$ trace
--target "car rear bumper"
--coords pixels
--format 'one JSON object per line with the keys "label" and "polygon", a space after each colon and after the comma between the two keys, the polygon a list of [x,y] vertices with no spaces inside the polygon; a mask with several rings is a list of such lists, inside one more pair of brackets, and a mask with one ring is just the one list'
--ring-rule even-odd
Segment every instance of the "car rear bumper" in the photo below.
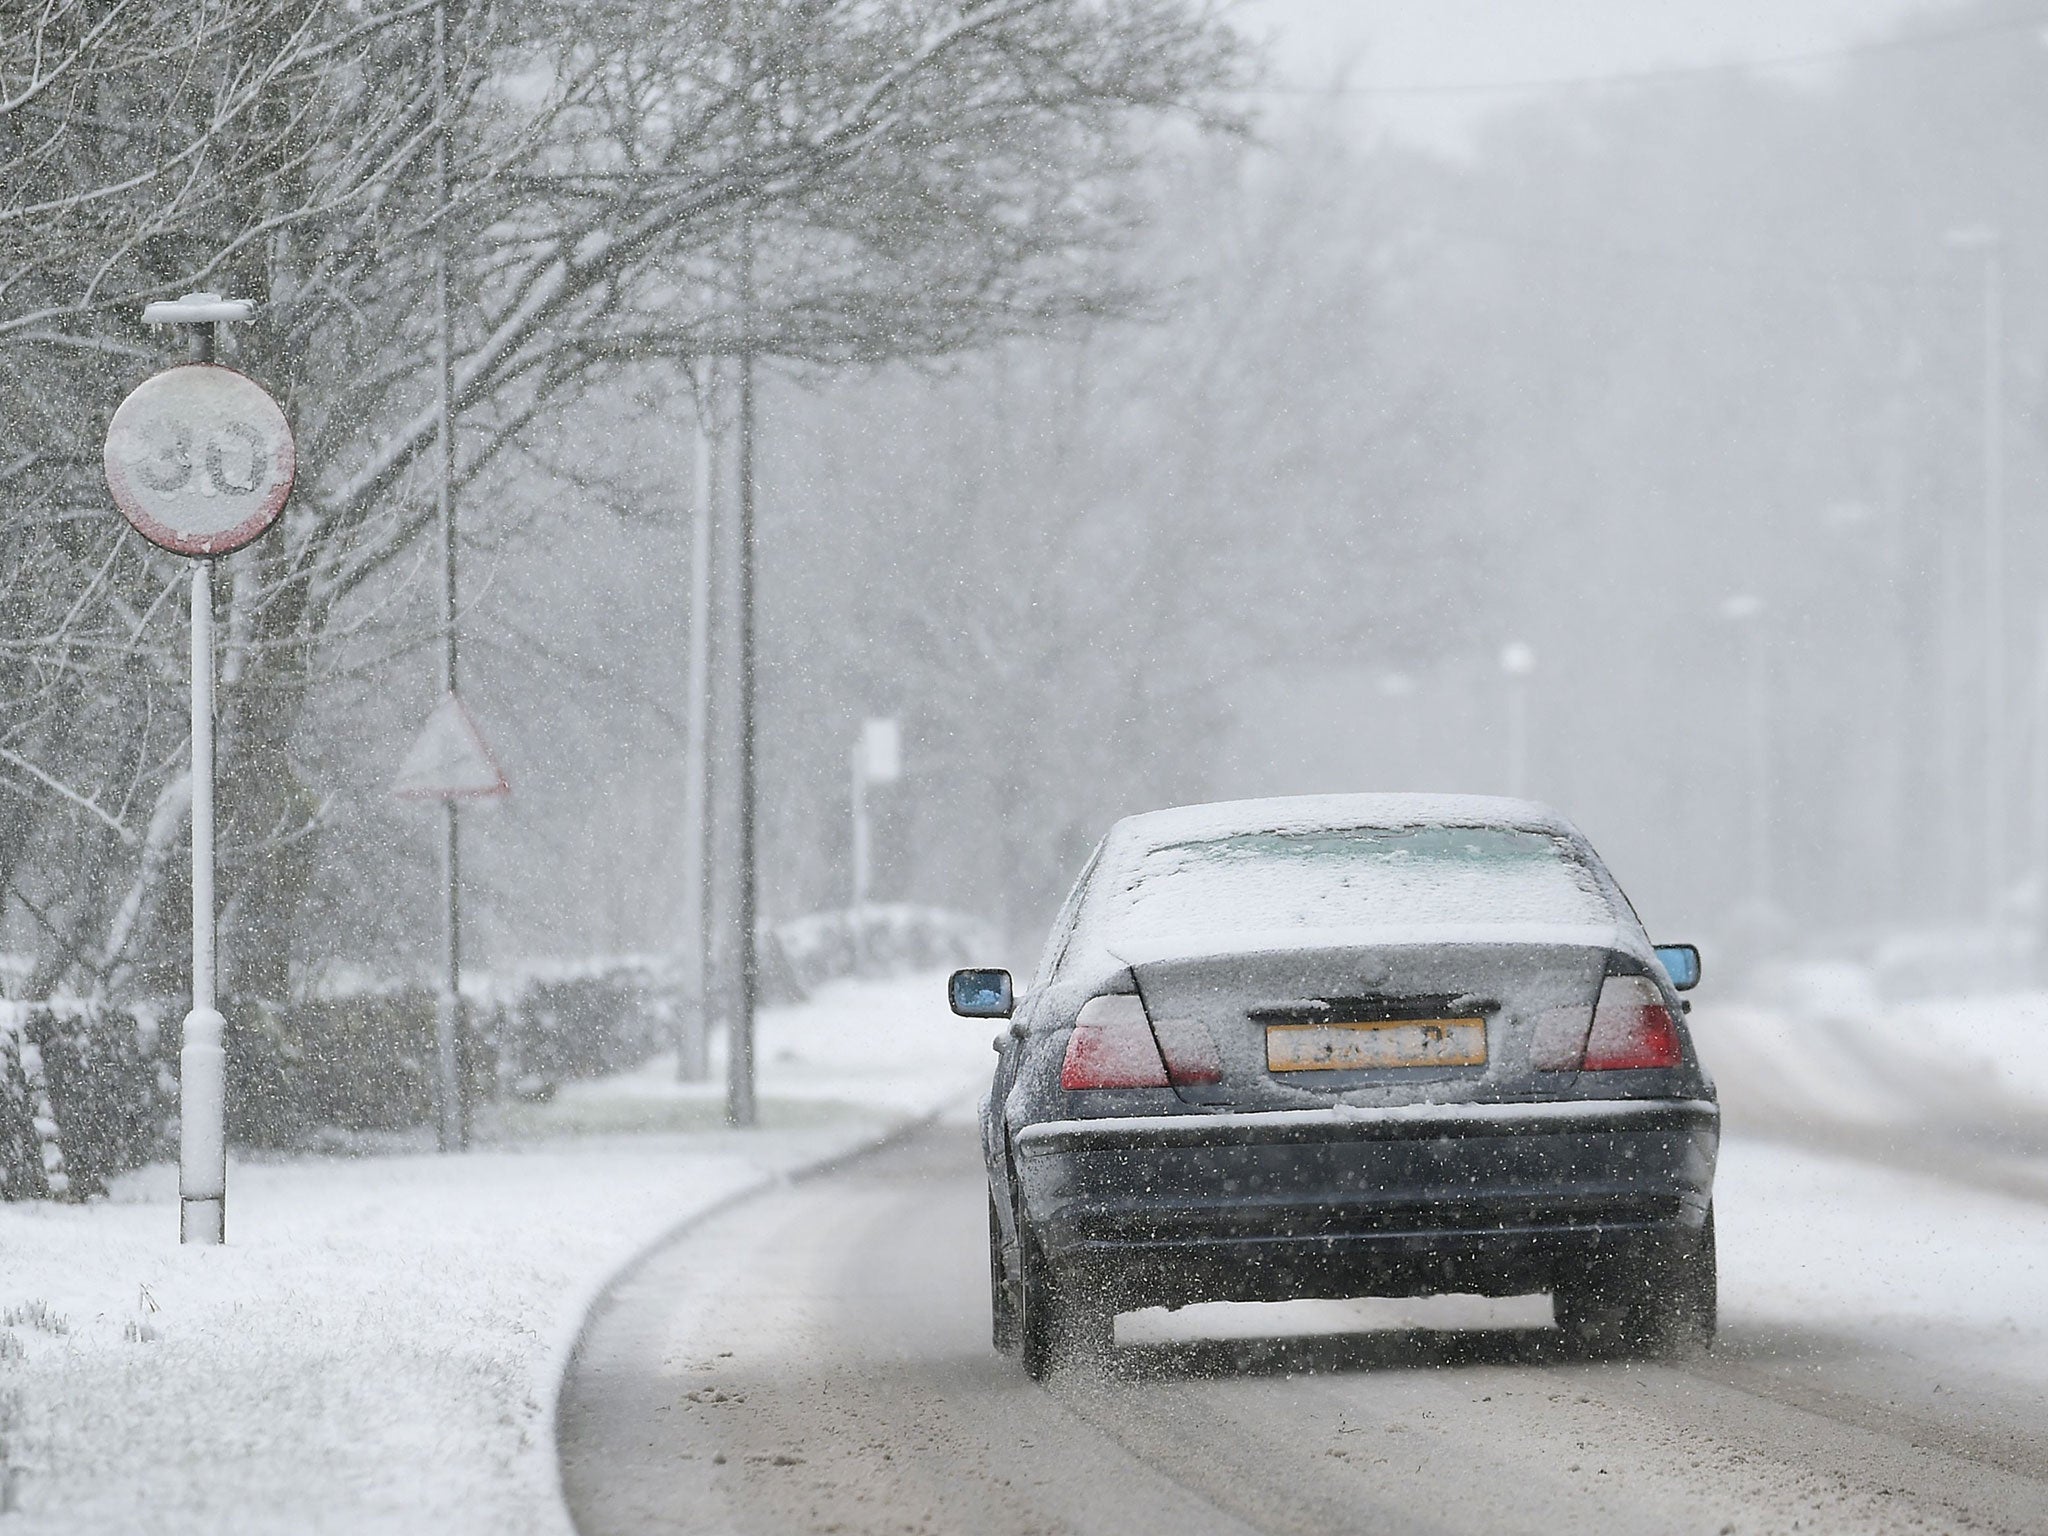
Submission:
{"label": "car rear bumper", "polygon": [[1461,1290],[1502,1295],[1549,1287],[1555,1274],[1618,1246],[1687,1242],[1706,1218],[1718,1145],[1719,1110],[1709,1101],[1642,1099],[1150,1116],[1044,1122],[1016,1135],[1017,1176],[1025,1213],[1048,1260],[1119,1292],[1126,1305]]}

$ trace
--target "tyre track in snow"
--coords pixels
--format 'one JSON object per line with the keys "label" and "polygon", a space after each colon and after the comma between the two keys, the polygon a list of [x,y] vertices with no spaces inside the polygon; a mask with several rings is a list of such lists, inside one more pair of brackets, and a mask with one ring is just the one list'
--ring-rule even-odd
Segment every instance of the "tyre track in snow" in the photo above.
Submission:
{"label": "tyre track in snow", "polygon": [[[1403,1326],[1404,1304],[1315,1304],[1301,1338],[1198,1338],[1216,1311],[1131,1319],[1111,1374],[1071,1373],[1040,1389],[988,1348],[980,1172],[972,1129],[956,1119],[837,1173],[732,1210],[642,1263],[595,1313],[562,1393],[563,1486],[583,1536],[657,1532],[1247,1532],[2037,1531],[2048,1528],[2048,1452],[2041,1383],[1962,1379],[1842,1328],[1797,1327],[1730,1314],[1716,1352],[1688,1365],[1593,1364],[1568,1360],[1526,1304],[1433,1304],[1432,1320],[1485,1324],[1459,1333]],[[1276,1326],[1271,1310],[1225,1309],[1229,1328]]]}

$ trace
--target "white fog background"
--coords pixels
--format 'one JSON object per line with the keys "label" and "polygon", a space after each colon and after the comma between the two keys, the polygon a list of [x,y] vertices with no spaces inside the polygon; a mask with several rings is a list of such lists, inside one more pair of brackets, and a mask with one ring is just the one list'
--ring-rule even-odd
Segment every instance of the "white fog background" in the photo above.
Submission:
{"label": "white fog background", "polygon": [[[1115,815],[1173,801],[1324,789],[1513,789],[1515,688],[1527,690],[1524,789],[1573,816],[1605,853],[1657,936],[1706,944],[1726,979],[1763,954],[1918,947],[1952,970],[2025,964],[2048,845],[2048,544],[2044,544],[2041,142],[2048,111],[2036,88],[2048,8],[1984,3],[1505,4],[1264,0],[1240,14],[1271,46],[1252,137],[1235,143],[1166,131],[1138,179],[1147,214],[1127,269],[1154,289],[1148,320],[1087,325],[915,367],[764,370],[760,501],[763,917],[777,921],[847,900],[847,752],[864,716],[901,718],[905,780],[877,794],[876,894],[992,918],[1028,948],[1094,839]],[[464,503],[464,689],[515,784],[509,803],[465,818],[470,936],[480,962],[679,949],[685,920],[684,710],[693,417],[681,375],[654,369],[533,428],[534,452],[507,455]],[[299,750],[330,805],[313,900],[294,935],[294,966],[432,964],[435,878],[428,815],[388,800],[389,775],[436,695],[426,554],[374,593],[377,615],[416,618],[417,644],[374,631],[331,672]],[[1988,698],[1982,396],[1985,252],[1953,237],[1995,227],[2004,269],[2003,699]],[[2005,722],[1996,772],[1984,766],[1992,709]],[[1517,642],[1536,660],[1519,680],[1500,661]]]}
{"label": "white fog background", "polygon": [[[1901,929],[1964,966],[1991,908],[2026,930],[2042,839],[2043,582],[2038,159],[2039,104],[1998,99],[1999,81],[2039,36],[2011,29],[1788,68],[1708,70],[1625,86],[1393,96],[1273,93],[1258,145],[1162,156],[1157,223],[1137,264],[1173,282],[1155,326],[1114,325],[937,369],[771,385],[763,432],[767,907],[783,917],[845,898],[844,752],[864,714],[904,718],[907,782],[888,799],[878,891],[1036,925],[1109,818],[1162,801],[1325,788],[1509,789],[1507,642],[1531,646],[1527,789],[1576,818],[1613,862],[1656,933],[1727,946],[1868,945]],[[660,948],[676,922],[687,410],[660,402],[580,429],[639,456],[629,520],[566,491],[540,513],[548,543],[508,549],[479,613],[474,686],[503,737],[521,794],[475,833],[497,944]],[[1945,33],[2013,8],[1852,5],[1313,5],[1254,7],[1275,30],[1275,84],[1409,85],[1585,77],[1807,55],[1896,37],[1891,22]],[[1994,881],[1984,852],[1980,258],[1946,237],[1997,222],[2007,239],[2007,835]],[[364,772],[386,763],[430,685],[421,677]],[[1754,765],[1760,712],[1768,774],[1761,813]],[[511,878],[542,849],[548,884]],[[1763,647],[1761,712],[1745,648]]]}
{"label": "white fog background", "polygon": [[[33,8],[75,77],[0,47],[0,367],[0,1361],[0,1510],[31,1532],[122,1528],[560,1533],[615,1492],[647,1519],[720,1518],[681,1493],[700,1472],[861,1528],[1002,1529],[931,1496],[961,1492],[1035,1530],[1166,1523],[1205,1485],[1229,1530],[1409,1508],[1429,1528],[1704,1529],[2040,1528],[2042,1158],[2048,1071],[2048,0],[1252,0],[1217,6],[1264,46],[1249,70],[1197,0],[977,8],[582,0],[454,7],[452,78],[419,45],[438,8],[403,0],[56,0]],[[1529,793],[1582,826],[1659,939],[1704,951],[1695,1039],[1730,1111],[1717,1238],[1725,1321],[1716,1355],[1669,1370],[1519,1353],[1540,1313],[1307,1312],[1338,1353],[1274,1354],[1256,1317],[1247,1367],[1038,1394],[987,1353],[982,1189],[965,1087],[989,1082],[991,1029],[946,1012],[942,965],[1029,965],[1088,851],[1116,817],[1182,801],[1367,789]],[[116,402],[184,345],[141,326],[140,303],[205,283],[261,300],[221,347],[285,405],[303,474],[276,530],[218,566],[221,1057],[178,1033],[191,988],[186,564],[142,545],[108,504],[100,447]],[[513,788],[453,819],[390,794],[401,759],[443,694],[433,266],[454,270],[461,689]],[[758,362],[759,1035],[740,979],[732,377]],[[185,1051],[228,1082],[228,1242],[179,1246],[173,1135]],[[703,468],[721,541],[712,634],[713,815],[692,815],[692,538]],[[876,912],[852,920],[851,751],[872,719],[900,722],[902,778],[869,786]],[[442,828],[460,825],[462,964],[443,948]],[[691,1468],[655,1417],[736,1437]],[[1472,1356],[1432,1354],[1430,1315],[1494,1338]],[[872,112],[872,137],[840,159],[821,128]],[[922,49],[963,13],[980,18],[961,53]],[[616,1356],[576,1351],[630,1313]]]}

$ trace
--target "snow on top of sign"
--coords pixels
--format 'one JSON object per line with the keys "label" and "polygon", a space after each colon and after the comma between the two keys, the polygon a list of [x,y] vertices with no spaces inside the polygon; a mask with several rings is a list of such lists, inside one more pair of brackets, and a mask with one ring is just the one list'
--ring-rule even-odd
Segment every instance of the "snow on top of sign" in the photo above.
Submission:
{"label": "snow on top of sign", "polygon": [[465,705],[451,692],[437,705],[402,761],[392,788],[394,797],[413,799],[497,798],[510,793],[510,786]]}
{"label": "snow on top of sign", "polygon": [[152,325],[244,322],[253,318],[254,306],[252,300],[228,299],[210,291],[187,294],[176,300],[153,301],[145,305],[142,319]]}

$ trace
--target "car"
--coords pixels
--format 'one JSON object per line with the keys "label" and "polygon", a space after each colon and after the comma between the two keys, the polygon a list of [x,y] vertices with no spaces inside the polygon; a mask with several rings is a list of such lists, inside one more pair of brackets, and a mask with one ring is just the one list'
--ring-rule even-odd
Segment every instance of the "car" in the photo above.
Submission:
{"label": "car", "polygon": [[979,1119],[987,1175],[993,1340],[1033,1376],[1110,1351],[1119,1311],[1213,1301],[1550,1292],[1556,1321],[1582,1351],[1655,1354],[1703,1347],[1715,1332],[1717,1297],[1713,1202],[1720,1111],[1677,993],[1698,983],[1701,957],[1693,945],[1655,945],[1589,842],[1562,816],[1534,802],[1489,797],[1357,794],[1240,801],[1149,812],[1119,820],[1093,853],[1053,925],[1031,987],[1019,994],[1006,970],[959,970],[949,980],[952,1010],[971,1019],[1010,1019]]}

